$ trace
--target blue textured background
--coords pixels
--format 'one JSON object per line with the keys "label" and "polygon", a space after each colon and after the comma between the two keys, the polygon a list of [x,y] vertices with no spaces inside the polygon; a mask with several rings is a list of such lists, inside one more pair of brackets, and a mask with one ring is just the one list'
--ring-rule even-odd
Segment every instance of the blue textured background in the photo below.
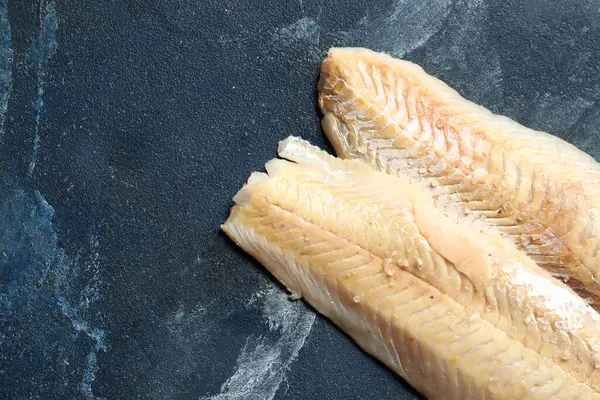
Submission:
{"label": "blue textured background", "polygon": [[423,0],[332,1],[60,0],[0,0],[0,398],[115,399],[411,399],[417,397],[402,381],[358,349],[339,331],[299,302],[289,303],[267,274],[219,233],[219,225],[226,218],[232,197],[250,174],[275,155],[276,142],[292,133],[327,147],[320,130],[315,91],[319,62],[332,45],[368,46],[416,61],[473,100],[532,127],[551,131],[598,157],[600,74],[600,2],[595,0]]}

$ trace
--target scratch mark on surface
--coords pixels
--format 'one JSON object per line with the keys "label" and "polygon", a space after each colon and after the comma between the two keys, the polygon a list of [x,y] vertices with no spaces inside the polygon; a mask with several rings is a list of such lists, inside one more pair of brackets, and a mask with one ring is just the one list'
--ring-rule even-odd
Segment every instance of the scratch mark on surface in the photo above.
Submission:
{"label": "scratch mark on surface", "polygon": [[86,358],[86,368],[82,380],[81,389],[83,394],[86,399],[99,399],[93,394],[92,385],[95,379],[95,374],[98,369],[97,362],[97,352],[101,350],[105,352],[107,348],[105,342],[105,334],[104,330],[90,327],[87,322],[82,319],[78,316],[78,310],[70,305],[67,299],[61,295],[58,299],[58,305],[63,313],[71,322],[74,328],[77,333],[82,332],[95,342],[92,349],[88,354]]}
{"label": "scratch mark on surface", "polygon": [[316,315],[306,307],[303,303],[290,301],[286,293],[277,288],[272,288],[265,296],[265,302],[263,308],[263,314],[271,332],[279,335],[276,340],[253,335],[248,338],[237,360],[237,366],[235,371],[221,387],[221,393],[203,398],[205,400],[244,400],[249,399],[272,400],[284,379],[285,375],[291,364],[297,357],[311,331]]}
{"label": "scratch mark on surface", "polygon": [[30,162],[28,168],[28,176],[31,176],[36,164],[40,145],[39,126],[44,104],[43,98],[44,94],[47,73],[45,69],[50,58],[55,54],[58,47],[58,43],[56,39],[56,32],[58,28],[58,22],[55,2],[50,2],[44,6],[44,2],[40,2],[40,27],[38,36],[32,45],[29,51],[29,55],[34,64],[34,67],[37,73],[37,96],[34,104],[35,116],[34,137],[33,150]]}
{"label": "scratch mark on surface", "polygon": [[[82,339],[92,343],[86,358],[73,372],[81,372],[81,378],[77,387],[85,398],[96,399],[91,390],[97,368],[97,356],[100,351],[107,352],[107,341],[105,331],[91,325],[100,315],[96,303],[100,296],[100,257],[98,251],[99,243],[95,235],[90,236],[89,246],[72,256],[60,246],[57,230],[54,224],[54,209],[44,198],[38,190],[19,190],[8,190],[0,206],[0,224],[4,227],[0,234],[0,261],[2,266],[0,288],[0,326],[5,327],[0,335],[2,342],[9,342],[8,346],[0,351],[0,366],[6,365],[6,377],[18,373],[11,369],[11,362],[4,363],[5,355],[14,360],[30,347],[40,348],[42,356],[58,345],[71,355],[79,354]],[[58,332],[63,332],[71,326],[75,333],[73,340],[46,342],[44,338],[34,341],[40,331],[49,339]],[[27,337],[32,339],[24,346],[9,346]],[[31,379],[39,379],[33,371]],[[65,315],[64,319],[55,317]]]}
{"label": "scratch mark on surface", "polygon": [[[57,304],[62,312],[71,322],[76,333],[83,333],[94,343],[86,358],[86,368],[83,374],[81,384],[81,391],[85,399],[100,399],[94,395],[92,385],[95,379],[98,368],[97,361],[97,355],[99,351],[107,352],[107,348],[105,339],[106,335],[104,330],[91,327],[82,315],[99,296],[98,290],[99,280],[99,272],[100,266],[98,249],[99,243],[96,236],[90,237],[90,248],[92,252],[88,262],[82,264],[84,271],[92,275],[80,292],[78,305],[72,306],[66,295],[67,290],[69,286],[68,277],[73,273],[77,274],[80,271],[71,271],[69,267],[63,266],[60,276],[56,283],[57,300]],[[78,267],[82,263],[77,263]]]}

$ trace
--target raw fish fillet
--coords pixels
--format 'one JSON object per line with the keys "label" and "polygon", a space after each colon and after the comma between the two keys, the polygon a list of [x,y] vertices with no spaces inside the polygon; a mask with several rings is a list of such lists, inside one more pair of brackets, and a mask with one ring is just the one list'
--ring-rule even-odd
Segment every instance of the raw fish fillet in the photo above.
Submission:
{"label": "raw fish fillet", "polygon": [[378,170],[407,177],[413,182],[420,182],[436,199],[436,204],[453,217],[463,219],[481,219],[484,225],[500,231],[541,266],[565,282],[598,309],[600,290],[600,167],[596,161],[570,144],[546,133],[532,130],[464,99],[455,91],[414,64],[364,49],[334,48],[322,64],[319,103],[324,116],[322,124],[339,157],[362,160]]}
{"label": "raw fish fillet", "polygon": [[266,164],[268,174],[255,172],[234,198],[236,204],[222,229],[240,246],[264,265],[297,298],[304,297],[313,307],[340,327],[366,351],[379,359],[430,399],[600,399],[600,316],[584,300],[497,233],[475,230],[469,222],[451,220],[435,207],[429,194],[418,184],[374,170],[360,161],[337,159],[297,138],[288,138],[280,144],[279,155],[291,161],[276,159]]}

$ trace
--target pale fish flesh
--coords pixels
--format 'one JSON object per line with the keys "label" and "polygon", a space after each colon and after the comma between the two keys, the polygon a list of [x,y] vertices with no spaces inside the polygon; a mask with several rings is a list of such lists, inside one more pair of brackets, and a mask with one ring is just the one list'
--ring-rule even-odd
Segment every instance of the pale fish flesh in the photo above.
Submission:
{"label": "pale fish flesh", "polygon": [[485,227],[500,231],[541,266],[568,285],[598,309],[600,292],[600,167],[596,161],[567,142],[546,133],[532,130],[462,98],[458,93],[414,64],[364,49],[348,48],[332,48],[322,65],[319,103],[324,116],[322,124],[339,157],[359,159],[379,170],[402,175],[413,181],[423,184],[446,214],[461,219],[480,219]]}
{"label": "pale fish flesh", "polygon": [[600,399],[600,316],[584,300],[497,233],[475,229],[471,223],[449,219],[434,204],[429,194],[418,184],[374,170],[360,161],[338,159],[297,138],[288,138],[280,144],[279,155],[291,161],[276,159],[266,164],[267,173],[255,172],[235,197],[231,215],[222,228],[237,244],[258,260],[289,289],[293,298],[304,297],[314,308],[337,324],[366,351],[379,359],[430,399]]}

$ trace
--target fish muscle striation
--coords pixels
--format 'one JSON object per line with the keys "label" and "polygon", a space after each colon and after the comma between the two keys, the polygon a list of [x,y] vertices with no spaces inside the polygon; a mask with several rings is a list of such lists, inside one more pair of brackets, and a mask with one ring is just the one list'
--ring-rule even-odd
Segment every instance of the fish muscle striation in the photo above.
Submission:
{"label": "fish muscle striation", "polygon": [[[234,198],[235,205],[222,229],[240,246],[264,265],[297,298],[301,297],[340,327],[366,351],[383,362],[430,399],[600,399],[600,316],[590,305],[563,282],[557,279],[498,232],[478,228],[474,223],[444,215],[444,210],[436,206],[433,194],[419,182],[377,171],[361,161],[338,159],[297,138],[288,138],[280,144],[279,155],[288,160],[276,159],[266,164],[267,173],[255,172]],[[394,141],[385,147],[394,152],[417,151],[393,142],[405,139],[398,124],[385,139]],[[351,96],[355,101],[374,102],[376,97],[363,97],[368,89],[362,88]],[[354,154],[344,154],[347,137],[335,137],[337,151],[354,159]],[[373,151],[374,136],[367,136],[358,146],[367,146],[366,154]],[[386,111],[380,110],[381,123],[381,127],[388,123]],[[347,110],[339,113],[339,118],[349,115]],[[419,153],[408,160],[419,160]],[[368,87],[381,85],[372,81]],[[584,158],[582,164],[592,162]]]}

